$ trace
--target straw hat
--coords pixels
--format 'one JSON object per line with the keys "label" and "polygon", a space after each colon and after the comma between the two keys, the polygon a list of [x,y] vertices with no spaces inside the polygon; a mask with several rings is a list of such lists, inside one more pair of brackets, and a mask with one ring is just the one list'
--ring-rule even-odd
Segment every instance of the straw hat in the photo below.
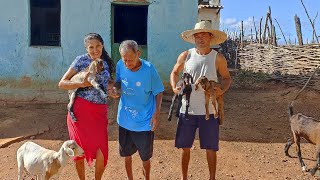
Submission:
{"label": "straw hat", "polygon": [[201,21],[197,23],[196,22],[194,29],[190,30],[187,30],[181,33],[181,38],[185,41],[190,43],[195,44],[194,37],[193,35],[197,33],[204,32],[208,32],[212,34],[213,36],[213,38],[211,40],[210,46],[211,45],[215,45],[219,44],[223,42],[227,39],[227,34],[219,30],[212,29],[212,26],[210,22],[208,21]]}

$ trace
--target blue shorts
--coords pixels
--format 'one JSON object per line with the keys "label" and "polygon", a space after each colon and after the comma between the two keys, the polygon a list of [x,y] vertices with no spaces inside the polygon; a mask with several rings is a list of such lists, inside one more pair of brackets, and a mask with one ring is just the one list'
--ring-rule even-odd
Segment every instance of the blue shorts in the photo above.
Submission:
{"label": "blue shorts", "polygon": [[132,155],[138,151],[141,159],[143,161],[148,161],[152,156],[153,152],[154,132],[152,131],[147,131],[137,132],[128,130],[120,126],[119,127],[119,148],[120,156],[123,157],[131,156]]}
{"label": "blue shorts", "polygon": [[197,128],[199,128],[199,132],[200,148],[203,149],[209,149],[214,151],[218,151],[219,149],[219,120],[214,118],[214,114],[210,114],[209,120],[205,120],[205,115],[188,115],[188,120],[185,119],[185,115],[181,113],[180,113],[176,135],[175,143],[175,147],[180,148],[191,148],[193,144],[194,141]]}

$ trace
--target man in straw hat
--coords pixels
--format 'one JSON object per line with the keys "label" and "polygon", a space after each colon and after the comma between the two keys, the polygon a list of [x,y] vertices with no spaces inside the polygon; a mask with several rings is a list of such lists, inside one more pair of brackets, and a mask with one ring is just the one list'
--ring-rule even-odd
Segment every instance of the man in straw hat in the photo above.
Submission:
{"label": "man in straw hat", "polygon": [[[200,76],[205,76],[210,80],[218,81],[218,74],[220,77],[220,87],[215,88],[217,96],[221,96],[229,89],[231,82],[231,78],[227,66],[227,62],[224,56],[211,48],[211,46],[220,44],[226,40],[227,36],[224,32],[212,29],[211,23],[207,21],[202,21],[197,23],[193,29],[182,32],[181,36],[183,40],[196,45],[195,48],[190,49],[181,53],[177,59],[170,76],[170,82],[173,92],[177,94],[182,87],[175,87],[179,77],[179,75],[182,71],[191,74],[196,81]],[[205,120],[205,98],[203,90],[201,88],[195,91],[193,85],[193,90],[190,99],[189,116],[186,120],[184,115],[186,104],[185,98],[182,101],[182,105],[180,112],[179,120],[176,134],[175,145],[178,148],[182,148],[182,179],[187,179],[189,161],[190,159],[190,148],[192,147],[195,136],[196,130],[198,127],[199,129],[200,148],[206,150],[208,164],[210,176],[210,180],[214,180],[216,172],[216,161],[217,159],[216,152],[219,148],[219,120],[214,118],[212,104],[209,103],[210,116],[209,120]]]}

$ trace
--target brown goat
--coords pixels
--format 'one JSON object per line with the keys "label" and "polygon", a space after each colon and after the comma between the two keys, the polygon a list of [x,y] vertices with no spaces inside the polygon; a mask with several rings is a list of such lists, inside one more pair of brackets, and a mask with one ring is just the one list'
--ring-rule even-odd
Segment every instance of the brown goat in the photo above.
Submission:
{"label": "brown goat", "polygon": [[294,116],[293,111],[293,102],[291,102],[289,106],[289,117],[291,129],[293,136],[293,141],[289,138],[287,143],[285,147],[285,155],[291,157],[288,152],[289,149],[294,142],[297,146],[297,153],[302,169],[302,171],[307,171],[307,167],[304,162],[302,158],[300,146],[300,138],[302,137],[312,144],[316,145],[317,156],[317,162],[314,168],[311,169],[310,172],[313,176],[314,175],[320,166],[320,121],[311,117],[306,116],[301,113],[295,114]]}
{"label": "brown goat", "polygon": [[[224,106],[223,97],[221,96],[217,96],[215,91],[214,89],[215,87],[219,87],[219,84],[214,81],[210,81],[204,76],[202,76],[196,81],[195,86],[195,90],[197,90],[199,85],[200,84],[205,94],[205,102],[206,116],[206,120],[210,119],[209,118],[209,103],[210,97],[213,107],[214,117],[217,118],[219,117],[219,121],[220,125],[222,125],[224,121]],[[218,101],[218,108],[217,110],[216,104]]]}

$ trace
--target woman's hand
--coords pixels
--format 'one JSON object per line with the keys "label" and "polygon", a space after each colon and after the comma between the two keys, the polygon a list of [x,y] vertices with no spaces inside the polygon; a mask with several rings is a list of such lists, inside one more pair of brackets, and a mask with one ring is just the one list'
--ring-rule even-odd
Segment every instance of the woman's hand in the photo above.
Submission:
{"label": "woman's hand", "polygon": [[113,88],[108,89],[108,96],[109,96],[115,99],[120,97],[121,95],[121,89],[117,89],[116,87],[111,87]]}

